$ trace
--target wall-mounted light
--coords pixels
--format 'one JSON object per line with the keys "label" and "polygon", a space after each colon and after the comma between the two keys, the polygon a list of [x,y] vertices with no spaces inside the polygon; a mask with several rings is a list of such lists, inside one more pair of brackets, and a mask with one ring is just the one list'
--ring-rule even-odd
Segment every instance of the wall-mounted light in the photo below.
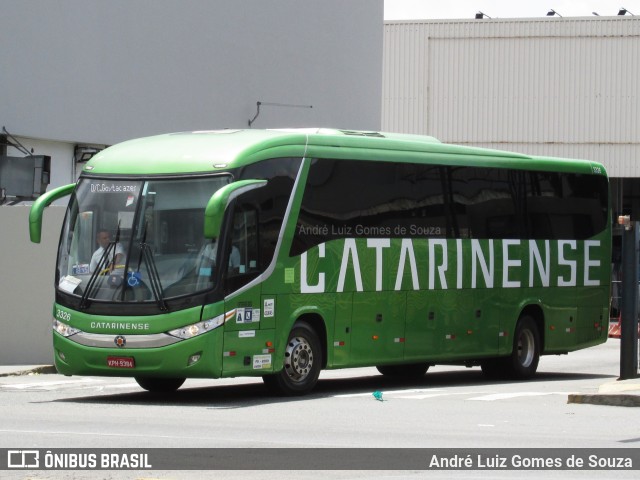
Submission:
{"label": "wall-mounted light", "polygon": [[96,154],[102,150],[101,148],[83,145],[76,145],[74,151],[74,159],[76,163],[84,163],[88,161]]}
{"label": "wall-mounted light", "polygon": [[554,16],[563,17],[559,13],[552,9],[551,9],[547,12],[546,16]]}

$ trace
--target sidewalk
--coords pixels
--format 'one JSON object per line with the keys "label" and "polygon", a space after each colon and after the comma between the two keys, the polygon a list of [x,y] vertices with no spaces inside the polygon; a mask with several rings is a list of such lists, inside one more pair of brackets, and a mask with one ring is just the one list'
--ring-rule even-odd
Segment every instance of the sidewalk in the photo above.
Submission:
{"label": "sidewalk", "polygon": [[52,374],[57,374],[55,367],[51,365],[20,365],[4,366],[0,365],[0,377],[13,376],[29,375]]}
{"label": "sidewalk", "polygon": [[[597,393],[581,394],[577,393],[568,395],[567,403],[633,407],[640,407],[640,377],[638,378],[619,381],[610,381],[599,386]],[[55,367],[51,365],[16,365],[14,366],[0,366],[0,377],[30,375],[58,374]]]}
{"label": "sidewalk", "polygon": [[626,380],[612,381],[603,384],[599,386],[598,393],[588,394],[569,394],[567,403],[586,404],[615,406],[636,407],[640,407],[640,378]]}

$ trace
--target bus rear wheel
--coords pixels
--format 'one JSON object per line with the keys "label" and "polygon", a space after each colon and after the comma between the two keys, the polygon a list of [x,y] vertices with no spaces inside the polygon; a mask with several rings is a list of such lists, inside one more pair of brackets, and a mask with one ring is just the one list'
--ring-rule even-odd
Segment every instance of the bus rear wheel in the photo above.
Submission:
{"label": "bus rear wheel", "polygon": [[536,322],[532,317],[525,315],[520,318],[516,326],[514,337],[513,347],[511,355],[507,357],[487,359],[481,363],[483,374],[490,378],[504,378],[520,380],[531,378],[536,372],[539,361],[541,348],[539,331]]}
{"label": "bus rear wheel", "polygon": [[307,322],[297,322],[291,330],[285,351],[284,364],[282,370],[275,374],[263,376],[263,380],[268,389],[274,393],[288,396],[305,394],[312,390],[317,382],[322,364],[322,354],[321,343],[314,329]]}
{"label": "bus rear wheel", "polygon": [[185,382],[185,378],[165,378],[143,377],[134,377],[139,386],[148,391],[153,392],[167,393],[176,391]]}
{"label": "bus rear wheel", "polygon": [[533,318],[529,316],[523,316],[518,321],[515,332],[513,350],[509,360],[509,365],[508,372],[511,378],[518,379],[524,379],[532,377],[536,372],[540,356],[540,344],[538,328]]}

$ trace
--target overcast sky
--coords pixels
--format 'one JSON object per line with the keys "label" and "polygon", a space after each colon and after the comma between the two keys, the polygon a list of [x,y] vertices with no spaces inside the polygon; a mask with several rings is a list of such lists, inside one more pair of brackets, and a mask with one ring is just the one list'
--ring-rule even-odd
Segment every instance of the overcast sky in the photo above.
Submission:
{"label": "overcast sky", "polygon": [[492,0],[384,0],[384,20],[463,18],[461,19],[474,18],[476,13],[480,11],[493,18],[538,17],[544,17],[551,8],[564,17],[593,16],[593,11],[602,16],[615,16],[622,6],[635,15],[640,16],[640,0]]}

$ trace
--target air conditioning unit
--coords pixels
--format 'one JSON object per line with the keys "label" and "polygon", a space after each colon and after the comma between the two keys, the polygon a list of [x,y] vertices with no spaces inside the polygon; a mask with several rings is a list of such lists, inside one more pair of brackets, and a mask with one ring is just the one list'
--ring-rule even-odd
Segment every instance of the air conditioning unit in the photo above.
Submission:
{"label": "air conditioning unit", "polygon": [[34,199],[46,191],[47,186],[50,182],[51,160],[50,156],[39,155],[37,156],[16,157],[6,156],[0,156],[0,189],[3,189],[5,197],[16,197],[16,201]]}

